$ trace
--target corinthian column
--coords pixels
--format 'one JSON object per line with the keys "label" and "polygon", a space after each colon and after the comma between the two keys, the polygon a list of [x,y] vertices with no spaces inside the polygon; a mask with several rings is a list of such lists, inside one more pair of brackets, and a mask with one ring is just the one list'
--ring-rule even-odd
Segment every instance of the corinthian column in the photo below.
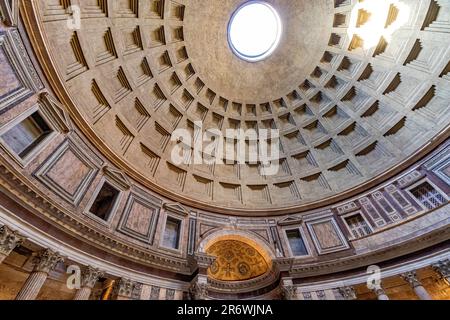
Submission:
{"label": "corinthian column", "polygon": [[114,286],[112,296],[112,300],[132,300],[133,296],[133,292],[137,284],[129,279],[122,278],[118,280],[117,280]]}
{"label": "corinthian column", "polygon": [[418,297],[422,300],[432,300],[431,296],[429,294],[418,279],[415,271],[411,271],[413,272],[408,272],[401,275],[404,280],[409,283]]}
{"label": "corinthian column", "polygon": [[446,260],[439,261],[438,263],[432,265],[433,269],[450,285],[450,259],[446,259]]}
{"label": "corinthian column", "polygon": [[207,277],[199,275],[196,278],[192,284],[190,290],[191,299],[194,300],[208,300],[208,281]]}
{"label": "corinthian column", "polygon": [[281,288],[282,296],[284,300],[297,300],[297,288],[295,287],[291,278],[286,278],[281,280]]}
{"label": "corinthian column", "polygon": [[352,287],[348,286],[344,287],[342,287],[338,289],[342,297],[346,300],[357,300],[356,290]]}
{"label": "corinthian column", "polygon": [[23,243],[24,239],[24,237],[20,236],[17,232],[13,231],[7,227],[3,225],[4,226],[0,226],[0,264],[4,261],[15,248]]}
{"label": "corinthian column", "polygon": [[105,274],[101,271],[90,266],[89,266],[82,271],[81,280],[81,288],[77,291],[75,295],[74,300],[89,300],[90,296],[91,296],[92,290],[99,279],[100,278]]}
{"label": "corinthian column", "polygon": [[15,300],[35,300],[38,295],[48,276],[51,271],[56,267],[58,263],[62,262],[64,259],[57,253],[48,249],[40,252],[33,257],[33,261],[34,267],[32,272],[27,279],[17,296]]}
{"label": "corinthian column", "polygon": [[375,288],[374,287],[373,292],[377,295],[377,299],[380,300],[390,300],[385,291],[381,286],[379,286]]}
{"label": "corinthian column", "polygon": [[193,300],[208,300],[208,287],[209,289],[208,280],[208,269],[216,262],[216,257],[209,255],[205,253],[196,253],[193,257],[194,260],[193,263],[198,269],[198,274],[195,278],[191,283],[191,286],[189,290],[190,298]]}

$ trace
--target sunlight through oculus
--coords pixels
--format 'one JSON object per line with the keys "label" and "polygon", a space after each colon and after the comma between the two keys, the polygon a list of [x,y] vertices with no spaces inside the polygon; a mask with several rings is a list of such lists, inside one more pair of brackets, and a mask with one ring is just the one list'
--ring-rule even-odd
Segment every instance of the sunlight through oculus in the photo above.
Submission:
{"label": "sunlight through oculus", "polygon": [[230,46],[235,54],[242,59],[252,62],[263,60],[272,54],[279,44],[282,32],[282,26],[280,17],[274,8],[270,5],[264,2],[258,1],[250,1],[238,8],[232,17],[229,25],[228,38]]}

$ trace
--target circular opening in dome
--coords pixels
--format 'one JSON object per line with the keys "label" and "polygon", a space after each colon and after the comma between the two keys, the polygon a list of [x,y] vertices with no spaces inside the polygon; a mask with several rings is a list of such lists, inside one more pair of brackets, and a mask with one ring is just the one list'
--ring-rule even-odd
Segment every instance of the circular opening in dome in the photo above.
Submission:
{"label": "circular opening in dome", "polygon": [[260,1],[249,1],[240,6],[233,15],[230,21],[228,31],[228,38],[230,46],[235,54],[242,59],[252,62],[260,61],[271,55],[275,50],[280,42],[282,31],[282,25],[281,20],[276,10],[270,4]]}

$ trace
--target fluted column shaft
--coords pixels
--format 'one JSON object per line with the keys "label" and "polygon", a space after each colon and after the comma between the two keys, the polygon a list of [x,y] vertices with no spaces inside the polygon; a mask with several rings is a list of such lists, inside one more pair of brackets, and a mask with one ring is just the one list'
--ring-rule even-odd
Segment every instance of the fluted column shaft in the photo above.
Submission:
{"label": "fluted column shaft", "polygon": [[48,249],[40,252],[33,257],[34,269],[25,282],[20,291],[16,297],[16,300],[32,300],[36,299],[42,287],[47,279],[50,272],[55,268],[58,263],[63,261],[63,258],[57,253]]}
{"label": "fluted column shaft", "polygon": [[44,272],[32,272],[29,276],[16,297],[16,300],[35,300],[37,297],[48,276],[48,274]]}
{"label": "fluted column shaft", "polygon": [[92,290],[95,286],[95,285],[101,276],[102,278],[104,274],[105,273],[101,271],[90,266],[88,266],[88,267],[84,269],[81,276],[82,276],[81,281],[81,288],[77,290],[76,294],[75,295],[74,300],[89,300],[90,296],[91,296]]}
{"label": "fluted column shaft", "polygon": [[89,300],[90,297],[92,292],[92,288],[87,287],[83,287],[78,290],[77,291],[75,295],[74,300]]}
{"label": "fluted column shaft", "polygon": [[419,298],[421,300],[433,300],[432,298],[422,284],[418,279],[416,273],[417,272],[411,271],[413,272],[408,272],[404,274],[402,274],[402,278],[407,282],[408,282],[413,289],[415,293]]}

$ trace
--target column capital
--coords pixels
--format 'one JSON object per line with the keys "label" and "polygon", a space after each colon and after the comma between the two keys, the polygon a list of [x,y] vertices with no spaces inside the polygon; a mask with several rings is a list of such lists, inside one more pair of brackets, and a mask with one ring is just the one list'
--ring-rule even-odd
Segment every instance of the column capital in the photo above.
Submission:
{"label": "column capital", "polygon": [[34,268],[33,271],[36,272],[43,272],[49,274],[57,265],[59,263],[64,261],[64,259],[60,254],[49,249],[46,249],[41,251],[34,255],[32,262],[34,264]]}
{"label": "column capital", "polygon": [[339,291],[342,297],[346,300],[356,300],[357,298],[356,291],[353,287],[349,286],[345,286],[345,287],[338,288]]}
{"label": "column capital", "polygon": [[191,297],[195,300],[206,300],[208,297],[208,286],[206,283],[202,283],[196,282],[190,287],[189,291],[191,295]]}
{"label": "column capital", "polygon": [[18,246],[22,244],[25,239],[26,238],[22,236],[16,231],[11,230],[11,229],[4,225],[0,226],[0,254],[7,255],[9,255],[11,252],[13,250]]}
{"label": "column capital", "polygon": [[282,290],[283,299],[286,300],[296,300],[297,296],[297,289],[295,286],[291,285],[286,285],[288,286],[282,286],[281,290]]}
{"label": "column capital", "polygon": [[113,295],[116,296],[131,298],[133,290],[134,284],[134,282],[128,279],[122,278],[118,280],[114,286],[114,291]]}
{"label": "column capital", "polygon": [[86,287],[92,289],[100,278],[104,276],[104,272],[98,269],[88,266],[82,270],[81,285],[81,287]]}
{"label": "column capital", "polygon": [[449,279],[450,277],[450,259],[444,259],[446,260],[442,260],[432,265],[433,270],[438,273],[441,277],[445,279]]}
{"label": "column capital", "polygon": [[408,272],[401,274],[401,278],[402,277],[404,281],[408,282],[412,288],[416,288],[417,287],[422,286],[422,284],[417,277],[416,271],[412,271]]}
{"label": "column capital", "polygon": [[294,284],[292,278],[282,278],[281,281],[280,285],[281,289],[281,293],[284,300],[296,300],[297,298],[297,289]]}
{"label": "column capital", "polygon": [[189,288],[189,292],[192,299],[197,300],[207,300],[208,298],[208,277],[204,275],[199,274],[194,280],[191,284],[191,287]]}

